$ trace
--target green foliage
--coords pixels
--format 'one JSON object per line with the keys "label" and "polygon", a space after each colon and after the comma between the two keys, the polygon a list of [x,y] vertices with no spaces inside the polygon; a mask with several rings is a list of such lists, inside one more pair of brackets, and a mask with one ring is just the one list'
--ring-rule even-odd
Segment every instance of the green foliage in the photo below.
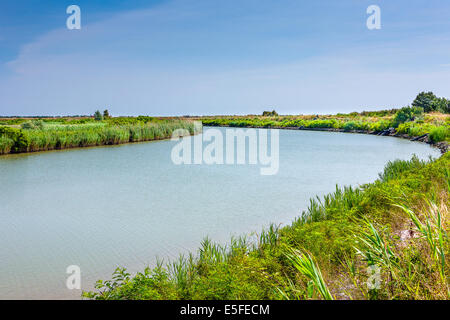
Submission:
{"label": "green foliage", "polygon": [[26,122],[25,122],[21,124],[21,128],[26,130],[39,129],[43,129],[44,127],[44,121],[40,120],[34,120]]}
{"label": "green foliage", "polygon": [[435,111],[434,102],[437,98],[434,94],[433,92],[422,92],[417,95],[417,96],[413,102],[412,101],[412,106],[415,107],[421,108],[426,112],[430,112]]}
{"label": "green foliage", "polygon": [[450,100],[448,100],[444,98],[436,98],[433,102],[431,108],[436,111],[444,113],[450,113]]}
{"label": "green foliage", "polygon": [[140,124],[144,124],[152,122],[152,123],[169,121],[167,120],[160,120],[154,117],[144,116],[139,116],[137,117],[119,117],[107,119],[108,123],[115,125],[123,125]]}
{"label": "green foliage", "polygon": [[420,92],[412,103],[413,106],[422,108],[426,113],[436,111],[444,113],[450,113],[450,101],[444,98],[440,98],[436,96],[433,92]]}
{"label": "green foliage", "polygon": [[356,253],[361,256],[366,263],[370,266],[374,265],[387,268],[388,270],[392,268],[392,266],[398,266],[398,259],[389,244],[385,240],[384,238],[373,225],[372,223],[366,220],[362,220],[362,223],[370,230],[366,231],[362,231],[360,236],[358,238],[358,247],[355,247]]}
{"label": "green foliage", "polygon": [[334,300],[334,299],[327,286],[324,280],[320,270],[317,265],[316,261],[314,259],[309,253],[305,253],[299,250],[293,249],[287,255],[288,258],[296,269],[296,270],[309,279],[310,283],[321,295],[324,300]]}
{"label": "green foliage", "polygon": [[96,121],[100,121],[103,120],[103,117],[100,111],[98,110],[97,111],[96,110],[94,114],[94,118]]}
{"label": "green foliage", "polygon": [[389,161],[385,166],[383,173],[378,174],[381,181],[385,182],[390,180],[399,178],[404,172],[410,171],[413,169],[419,169],[424,167],[428,162],[421,160],[414,154],[411,160],[399,160]]}
{"label": "green foliage", "polygon": [[[29,140],[21,129],[4,126],[0,126],[0,137],[3,137],[3,142],[5,145],[1,148],[5,151],[9,150],[11,152],[21,152],[24,150],[26,150],[29,144]],[[12,146],[11,144],[10,140],[12,142]]]}
{"label": "green foliage", "polygon": [[[0,137],[2,137],[0,148],[0,154],[9,153],[41,151],[68,148],[118,144],[132,142],[145,141],[170,138],[173,131],[177,129],[186,129],[192,134],[194,131],[194,124],[190,122],[178,120],[170,120],[149,122],[138,121],[133,124],[116,125],[98,121],[88,122],[81,124],[71,124],[74,122],[69,122],[69,124],[61,124],[48,122],[40,128],[34,125],[28,129],[20,129],[7,126],[0,126]],[[13,143],[11,147],[11,140]]]}
{"label": "green foliage", "polygon": [[278,116],[278,113],[274,110],[270,111],[264,111],[262,114],[262,116]]}
{"label": "green foliage", "polygon": [[450,126],[440,126],[432,129],[431,128],[429,136],[431,140],[431,141],[436,142],[444,141],[450,138]]}
{"label": "green foliage", "polygon": [[431,202],[428,202],[428,207],[424,214],[422,214],[423,218],[419,218],[419,215],[405,205],[396,205],[400,208],[408,215],[420,233],[426,240],[431,250],[432,257],[439,269],[441,279],[445,284],[446,280],[446,263],[445,254],[446,248],[445,244],[448,240],[447,233],[443,225],[443,216],[439,207],[435,204]]}
{"label": "green foliage", "polygon": [[391,109],[387,110],[371,111],[363,111],[359,114],[362,116],[369,117],[383,117],[393,115],[399,110],[397,109]]}
{"label": "green foliage", "polygon": [[6,136],[0,135],[0,154],[5,154],[10,153],[15,143],[13,139],[9,138]]}
{"label": "green foliage", "polygon": [[306,211],[303,211],[300,219],[302,223],[310,222],[327,220],[332,218],[336,215],[343,211],[354,211],[358,210],[358,206],[361,201],[363,194],[361,189],[351,187],[351,186],[342,188],[336,187],[336,192],[325,195],[322,199],[318,197],[310,199],[310,204]]}
{"label": "green foliage", "polygon": [[414,120],[423,116],[423,110],[425,110],[421,107],[414,106],[412,107],[405,107],[400,109],[396,114],[394,118],[393,123],[394,127],[397,127],[402,123],[410,121],[414,121]]}
{"label": "green foliage", "polygon": [[369,130],[370,126],[368,123],[359,121],[349,121],[344,124],[342,128],[346,131],[361,130]]}

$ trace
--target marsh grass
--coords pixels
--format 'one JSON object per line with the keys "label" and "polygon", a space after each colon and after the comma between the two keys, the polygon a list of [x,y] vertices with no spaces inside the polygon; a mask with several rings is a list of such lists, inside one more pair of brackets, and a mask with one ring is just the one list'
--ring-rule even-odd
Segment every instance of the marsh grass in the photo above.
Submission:
{"label": "marsh grass", "polygon": [[448,210],[447,208],[443,209],[439,208],[435,203],[428,201],[427,203],[427,207],[420,215],[404,205],[396,204],[396,206],[402,209],[407,214],[414,224],[421,237],[425,239],[430,248],[432,257],[436,265],[439,269],[441,279],[445,284],[446,280],[446,258],[445,254],[446,250],[446,244],[448,240],[448,236],[444,226],[446,223],[446,216],[441,213]]}
{"label": "marsh grass", "polygon": [[324,300],[334,300],[334,299],[327,286],[324,280],[321,272],[316,262],[312,256],[308,252],[304,252],[300,250],[295,249],[291,249],[286,255],[287,257],[298,272],[304,276],[310,281],[308,284],[308,296],[312,298],[313,296],[312,292],[311,292],[313,288],[317,290],[320,294]]}
{"label": "marsh grass", "polygon": [[5,136],[1,136],[0,134],[0,154],[5,154],[10,153],[14,145],[14,140],[11,139]]}
{"label": "marsh grass", "polygon": [[446,141],[450,142],[450,115],[438,113],[428,113],[424,118],[420,117],[415,117],[403,123],[397,123],[395,119],[395,113],[392,112],[339,114],[335,115],[320,115],[308,116],[304,115],[296,116],[277,116],[273,117],[257,116],[238,116],[216,117],[202,117],[201,119],[204,125],[215,126],[246,127],[255,127],[272,128],[270,127],[285,128],[318,129],[337,129],[349,132],[356,132],[379,133],[390,128],[396,128],[397,133],[415,137],[429,134],[430,140],[434,142]]}
{"label": "marsh grass", "polygon": [[[402,173],[412,169],[419,169],[424,167],[428,162],[424,160],[420,160],[416,155],[412,155],[414,156],[409,160],[399,160],[389,161],[385,166],[383,173],[379,173],[379,179],[384,182],[389,180],[398,178]],[[429,160],[432,161],[432,159]]]}
{"label": "marsh grass", "polygon": [[119,144],[131,142],[137,142],[155,140],[170,138],[173,131],[177,129],[187,129],[192,135],[194,132],[194,125],[191,121],[171,120],[164,121],[116,125],[103,122],[96,123],[72,124],[44,123],[42,127],[36,126],[31,126],[26,129],[13,129],[17,131],[0,132],[0,154],[4,154],[14,152],[30,152],[69,148]]}
{"label": "marsh grass", "polygon": [[434,142],[438,142],[447,140],[450,136],[450,127],[448,126],[441,126],[433,128],[432,128],[429,135],[431,140]]}
{"label": "marsh grass", "polygon": [[336,187],[335,192],[326,195],[322,198],[318,197],[310,199],[310,204],[306,211],[302,212],[300,219],[296,220],[301,224],[305,223],[325,220],[330,219],[335,215],[348,210],[356,210],[362,198],[363,192],[358,188],[354,188],[350,186],[346,186],[342,188]]}

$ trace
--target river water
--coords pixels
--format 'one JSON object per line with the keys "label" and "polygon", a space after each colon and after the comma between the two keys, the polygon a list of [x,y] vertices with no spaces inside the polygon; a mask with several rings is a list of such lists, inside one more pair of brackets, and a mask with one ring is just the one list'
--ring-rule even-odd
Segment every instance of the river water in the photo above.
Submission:
{"label": "river water", "polygon": [[283,225],[288,224],[306,208],[311,197],[334,191],[336,184],[356,186],[374,181],[387,162],[394,159],[408,159],[414,154],[423,159],[439,156],[439,151],[425,144],[395,138],[356,134],[282,130],[279,133],[279,172],[275,175],[260,175],[260,165],[175,165],[171,159],[171,150],[177,142],[168,140],[106,147],[87,148],[0,157],[0,299],[78,299],[82,291],[66,289],[67,266],[74,265],[81,267],[81,289],[90,290],[97,279],[109,279],[116,266],[126,266],[133,273],[155,264],[156,256],[167,261],[196,248],[205,236],[222,243],[228,242],[232,235],[249,235],[272,222]]}

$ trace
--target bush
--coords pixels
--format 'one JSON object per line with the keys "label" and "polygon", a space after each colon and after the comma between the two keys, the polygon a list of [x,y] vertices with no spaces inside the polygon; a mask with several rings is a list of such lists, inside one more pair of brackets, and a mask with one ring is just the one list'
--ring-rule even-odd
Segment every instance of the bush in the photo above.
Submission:
{"label": "bush", "polygon": [[437,98],[433,101],[432,105],[432,109],[439,112],[444,113],[450,113],[450,100],[448,100],[444,98]]}
{"label": "bush", "polygon": [[2,136],[13,141],[15,143],[11,146],[10,151],[13,152],[22,152],[26,151],[29,144],[29,140],[21,129],[4,126],[0,126],[0,136]]}
{"label": "bush", "polygon": [[435,128],[430,131],[429,138],[434,142],[438,142],[446,140],[449,136],[450,138],[450,132],[449,127],[441,126]]}
{"label": "bush", "polygon": [[43,129],[44,127],[44,122],[41,120],[33,120],[21,124],[21,128],[27,130],[39,129]]}
{"label": "bush", "polygon": [[427,163],[426,161],[422,161],[414,154],[411,160],[399,160],[389,161],[386,165],[383,172],[379,174],[379,179],[383,182],[385,182],[393,179],[397,179],[400,175],[409,170],[423,168]]}
{"label": "bush", "polygon": [[347,122],[343,125],[343,129],[346,131],[359,130],[368,130],[369,128],[369,124],[367,123],[354,121],[350,121],[348,122]]}
{"label": "bush", "polygon": [[96,121],[100,121],[103,120],[103,117],[100,111],[98,109],[94,114],[94,118]]}
{"label": "bush", "polygon": [[0,136],[0,154],[5,154],[10,153],[11,150],[14,145],[14,141],[11,139],[5,136]]}
{"label": "bush", "polygon": [[414,107],[405,107],[399,110],[394,117],[393,124],[396,129],[401,123],[409,122],[407,121],[413,121],[417,118],[419,118],[423,116],[424,109],[420,107],[412,106]]}
{"label": "bush", "polygon": [[274,110],[270,111],[264,111],[262,114],[262,116],[278,116],[278,113]]}

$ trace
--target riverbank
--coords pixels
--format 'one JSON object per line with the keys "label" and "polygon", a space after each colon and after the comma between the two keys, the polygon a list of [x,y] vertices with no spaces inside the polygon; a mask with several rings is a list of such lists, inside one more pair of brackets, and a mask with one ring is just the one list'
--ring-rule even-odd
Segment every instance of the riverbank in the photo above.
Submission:
{"label": "riverbank", "polygon": [[190,134],[194,134],[194,122],[187,120],[158,119],[148,118],[143,119],[135,118],[115,118],[104,121],[96,121],[89,119],[61,119],[57,121],[50,119],[46,121],[40,120],[34,120],[21,123],[20,125],[14,124],[16,120],[9,120],[6,124],[0,125],[0,154],[21,153],[68,149],[73,148],[123,144],[128,143],[159,140],[171,138],[173,132],[178,129],[186,129]]}
{"label": "riverbank", "polygon": [[[271,126],[270,129],[293,130],[321,131],[328,132],[354,133],[359,134],[367,134],[374,135],[395,137],[409,140],[414,141],[426,143],[440,150],[442,154],[446,153],[449,149],[450,144],[446,141],[442,141],[436,142],[432,141],[429,137],[429,133],[426,133],[420,136],[411,136],[407,134],[403,134],[399,133],[393,128],[381,131],[354,130],[349,130],[334,128],[315,128],[295,127],[291,127]],[[211,126],[224,127],[235,127],[230,125],[216,125],[207,122],[203,125]],[[267,129],[267,127],[258,126],[244,127],[240,126],[240,128],[252,128]]]}
{"label": "riverbank", "polygon": [[246,128],[265,128],[299,130],[325,131],[380,135],[397,137],[414,141],[424,142],[440,149],[442,153],[447,152],[450,142],[450,115],[437,112],[427,113],[412,116],[407,112],[411,112],[408,107],[398,110],[390,110],[374,112],[329,115],[271,116],[257,116],[253,115],[243,116],[231,116],[199,117],[194,120],[202,121],[203,125],[210,126],[235,127]]}
{"label": "riverbank", "polygon": [[130,275],[125,268],[117,268],[112,280],[98,282],[95,291],[83,293],[84,298],[97,299],[426,299],[450,299],[448,282],[449,262],[448,226],[450,179],[450,154],[446,153],[436,160],[422,161],[413,157],[410,161],[398,160],[389,162],[377,180],[359,188],[343,187],[321,198],[311,198],[309,207],[289,225],[282,228],[273,224],[254,236],[233,238],[226,247],[205,239],[197,252],[152,269],[148,268],[135,275]]}

